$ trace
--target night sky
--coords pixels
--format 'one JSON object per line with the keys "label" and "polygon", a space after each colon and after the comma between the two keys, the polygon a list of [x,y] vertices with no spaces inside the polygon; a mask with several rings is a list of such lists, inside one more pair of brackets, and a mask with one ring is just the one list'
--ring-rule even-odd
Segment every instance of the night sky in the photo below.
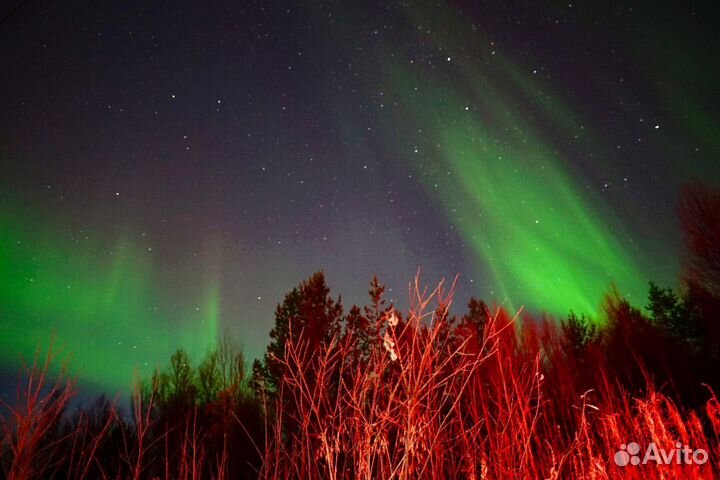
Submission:
{"label": "night sky", "polygon": [[719,65],[717,26],[711,3],[662,7],[655,2],[614,7],[558,2],[427,3],[403,2],[134,2],[12,0],[0,3],[0,361],[4,377],[13,379],[21,354],[27,357],[54,334],[84,383],[103,389],[127,389],[136,370],[145,375],[182,346],[197,359],[219,335],[237,337],[250,357],[260,355],[267,344],[275,306],[289,289],[320,268],[346,304],[363,303],[373,274],[390,287],[389,297],[406,306],[407,285],[420,266],[428,284],[460,274],[457,296],[460,307],[472,294],[493,304],[562,316],[571,310],[594,315],[611,282],[636,305],[644,306],[648,281],[676,286],[680,237],[674,210],[680,185],[690,180],[720,180]]}

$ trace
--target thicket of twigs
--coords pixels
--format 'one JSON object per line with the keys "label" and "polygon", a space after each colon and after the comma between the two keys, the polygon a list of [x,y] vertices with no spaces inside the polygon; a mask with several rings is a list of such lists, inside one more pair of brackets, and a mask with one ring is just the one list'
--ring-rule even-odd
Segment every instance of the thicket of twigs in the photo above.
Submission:
{"label": "thicket of twigs", "polygon": [[[554,322],[509,316],[501,310],[454,323],[448,314],[451,296],[441,285],[433,291],[422,291],[417,281],[411,290],[411,310],[406,316],[387,308],[372,326],[378,337],[363,352],[353,330],[342,329],[318,344],[307,340],[302,332],[289,332],[281,355],[275,358],[284,373],[271,391],[255,378],[254,392],[240,353],[226,346],[212,351],[195,371],[183,355],[173,357],[171,368],[137,387],[130,411],[125,414],[104,398],[85,409],[68,409],[75,384],[61,371],[51,376],[51,364],[58,359],[52,349],[26,368],[15,405],[8,405],[2,423],[2,464],[4,477],[15,480],[42,478],[171,478],[176,479],[285,478],[472,478],[718,478],[720,408],[712,390],[706,389],[706,401],[693,409],[681,408],[667,395],[654,391],[651,378],[643,378],[644,389],[624,388],[621,374],[606,355],[633,321],[633,310],[621,301],[610,299],[606,308],[615,323],[601,339],[590,326],[577,319],[558,327]],[[648,465],[617,467],[612,459],[619,446],[632,441],[670,449],[678,443],[709,452],[710,461],[703,465]],[[628,371],[647,372],[637,361]]]}
{"label": "thicket of twigs", "polygon": [[[137,384],[127,413],[103,396],[84,408],[71,407],[75,384],[51,347],[45,356],[39,355],[20,373],[16,402],[0,406],[0,473],[7,479],[151,479],[326,478],[331,479],[510,478],[720,478],[720,408],[714,390],[720,383],[720,189],[691,184],[682,191],[679,208],[684,244],[681,262],[681,294],[651,285],[645,314],[612,292],[606,298],[603,317],[593,322],[573,315],[560,322],[525,315],[512,318],[502,309],[489,310],[483,302],[470,300],[468,313],[457,319],[449,315],[453,289],[422,290],[417,279],[410,289],[410,311],[404,315],[383,303],[383,288],[375,278],[371,284],[369,307],[344,310],[340,301],[331,298],[322,273],[317,273],[291,291],[279,305],[265,358],[254,362],[249,376],[241,350],[224,339],[194,368],[184,351],[173,354],[168,368]],[[617,466],[612,459],[620,447],[631,442],[670,451],[678,445],[705,450],[710,460],[701,465],[659,464]]]}
{"label": "thicket of twigs", "polygon": [[[264,452],[262,478],[494,478],[717,478],[719,406],[714,395],[697,411],[681,410],[669,397],[655,391],[649,379],[644,394],[633,396],[607,375],[606,362],[598,355],[590,366],[573,357],[567,336],[552,323],[508,317],[503,311],[487,316],[485,324],[473,334],[458,336],[458,329],[449,328],[447,310],[450,300],[441,287],[430,293],[420,291],[416,284],[412,292],[413,308],[404,322],[393,311],[385,316],[381,331],[384,343],[373,348],[367,362],[346,362],[354,357],[355,339],[350,336],[336,338],[310,353],[302,340],[287,343],[283,360],[286,376],[281,383],[271,433]],[[645,446],[654,441],[659,448],[673,449],[677,443],[707,450],[711,460],[704,465],[632,466],[618,467],[612,460],[620,445],[633,441]],[[581,369],[586,376],[591,371],[594,388],[580,391],[577,379]],[[607,309],[616,309],[616,320],[622,321],[623,301],[609,299]],[[584,360],[589,361],[593,354],[589,345]]]}

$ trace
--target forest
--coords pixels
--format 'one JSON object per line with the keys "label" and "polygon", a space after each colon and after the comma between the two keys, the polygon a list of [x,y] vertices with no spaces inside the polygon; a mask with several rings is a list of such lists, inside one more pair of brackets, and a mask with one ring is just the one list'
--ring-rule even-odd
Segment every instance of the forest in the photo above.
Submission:
{"label": "forest", "polygon": [[[452,282],[426,288],[418,275],[411,284],[408,311],[400,311],[385,299],[385,287],[378,278],[371,279],[366,306],[347,306],[331,292],[323,272],[316,272],[290,291],[278,305],[265,356],[249,361],[234,339],[222,338],[199,360],[179,349],[155,375],[138,380],[127,409],[106,395],[79,405],[73,400],[77,387],[63,356],[52,348],[39,352],[21,373],[15,401],[3,406],[0,422],[0,473],[6,479],[173,479],[304,478],[331,479],[418,478],[517,479],[540,478],[717,478],[720,474],[720,405],[715,395],[720,387],[720,206],[720,190],[695,184],[683,188],[677,213],[683,239],[677,288],[649,283],[646,304],[634,305],[610,284],[598,319],[569,312],[562,319],[520,311],[514,313],[472,297],[464,310],[456,307]],[[692,463],[683,461],[619,464],[616,456],[632,442],[667,449],[685,446],[706,451],[709,461]]]}

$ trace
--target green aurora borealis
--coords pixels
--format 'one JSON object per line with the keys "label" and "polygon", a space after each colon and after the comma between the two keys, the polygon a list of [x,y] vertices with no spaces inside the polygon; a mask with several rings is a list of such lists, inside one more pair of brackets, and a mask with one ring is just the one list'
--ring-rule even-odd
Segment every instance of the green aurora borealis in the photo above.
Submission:
{"label": "green aurora borealis", "polygon": [[[454,69],[459,77],[457,84],[469,86],[459,89],[429,82],[433,72],[396,65],[389,67],[395,93],[403,98],[403,92],[412,92],[401,103],[411,106],[401,114],[419,135],[408,132],[407,142],[413,144],[413,152],[430,151],[435,162],[424,165],[419,177],[428,179],[426,189],[442,206],[447,216],[471,248],[476,262],[489,270],[497,300],[515,311],[521,303],[557,314],[569,309],[597,316],[602,296],[613,282],[629,299],[643,301],[649,276],[641,266],[652,255],[622,241],[628,233],[607,207],[588,199],[578,184],[569,162],[552,138],[575,138],[580,146],[590,149],[591,134],[558,96],[548,93],[538,95],[538,90],[549,92],[529,75],[525,75],[503,60],[491,79],[479,69],[466,64]],[[443,92],[438,98],[423,91]]]}
{"label": "green aurora borealis", "polygon": [[212,276],[202,280],[203,289],[197,293],[195,313],[179,319],[169,311],[170,299],[164,296],[151,253],[127,241],[120,240],[108,255],[97,254],[104,248],[83,238],[83,249],[64,239],[58,228],[49,222],[42,223],[26,221],[29,213],[19,209],[11,212],[5,211],[0,215],[0,300],[3,328],[0,362],[13,364],[22,356],[25,362],[31,362],[36,348],[45,348],[52,337],[61,359],[71,356],[71,370],[85,380],[105,388],[127,390],[138,373],[144,375],[163,364],[180,345],[196,358],[216,342],[220,310],[218,285]]}
{"label": "green aurora borealis", "polygon": [[0,175],[0,366],[6,375],[53,337],[82,381],[110,391],[126,390],[136,374],[147,375],[182,347],[196,360],[225,332],[237,338],[250,358],[263,353],[281,295],[316,269],[325,269],[334,294],[342,294],[345,306],[366,301],[367,283],[374,274],[390,286],[387,296],[404,309],[407,283],[421,266],[428,282],[459,273],[457,311],[471,294],[492,304],[560,317],[572,310],[602,322],[601,300],[612,284],[637,307],[644,307],[649,281],[677,287],[679,236],[674,208],[679,187],[688,180],[720,181],[720,133],[714,72],[720,70],[711,33],[694,33],[701,17],[653,7],[616,9],[568,4],[461,6],[459,1],[420,6],[393,3],[296,6],[278,2],[237,11],[237,4],[229,2],[211,11],[202,6],[147,4],[141,15],[128,15],[123,6],[90,7],[78,23],[29,54],[17,46],[7,49],[17,61],[0,96],[0,159],[7,164]]}

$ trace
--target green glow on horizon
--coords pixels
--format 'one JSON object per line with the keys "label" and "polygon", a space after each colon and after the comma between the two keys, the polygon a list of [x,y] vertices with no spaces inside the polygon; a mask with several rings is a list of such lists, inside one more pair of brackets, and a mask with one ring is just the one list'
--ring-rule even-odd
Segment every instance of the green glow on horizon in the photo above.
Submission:
{"label": "green glow on horizon", "polygon": [[[572,187],[571,182],[557,166],[552,153],[497,146],[481,134],[473,140],[455,132],[445,131],[442,143],[446,145],[444,159],[454,181],[437,196],[452,214],[452,219],[478,255],[491,268],[501,301],[508,299],[510,307],[517,308],[516,301],[523,301],[534,307],[557,313],[572,309],[586,313],[596,313],[599,300],[613,280],[624,287],[640,286],[644,290],[645,282],[633,267],[633,263],[598,216]],[[523,167],[508,173],[507,157]],[[462,207],[457,209],[458,197],[463,198]]]}
{"label": "green glow on horizon", "polygon": [[4,331],[0,339],[0,361],[6,365],[18,365],[20,357],[29,362],[38,346],[45,347],[54,334],[56,345],[64,355],[72,355],[71,368],[82,379],[108,389],[127,390],[136,374],[147,375],[154,369],[165,365],[174,351],[181,346],[196,358],[217,340],[219,308],[218,278],[210,278],[198,294],[197,307],[178,312],[171,305],[161,288],[151,252],[127,240],[119,240],[110,251],[91,240],[72,241],[48,225],[28,221],[17,212],[2,211],[0,215],[0,309]]}

